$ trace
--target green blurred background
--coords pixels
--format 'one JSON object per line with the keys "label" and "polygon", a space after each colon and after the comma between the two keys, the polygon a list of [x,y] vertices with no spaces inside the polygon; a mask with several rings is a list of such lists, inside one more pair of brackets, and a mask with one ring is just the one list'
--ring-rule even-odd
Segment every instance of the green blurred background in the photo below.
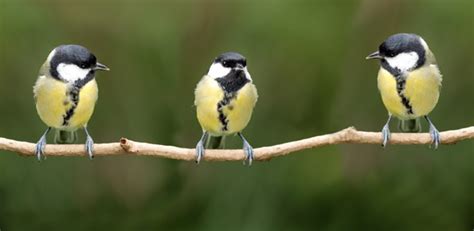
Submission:
{"label": "green blurred background", "polygon": [[[363,130],[380,131],[387,116],[376,87],[377,63],[364,60],[388,35],[399,32],[413,32],[423,36],[437,56],[444,78],[441,99],[430,117],[441,131],[474,125],[473,91],[474,87],[474,1],[470,0],[376,0],[296,1],[274,0],[255,1],[183,0],[171,1],[131,0],[71,1],[0,0],[0,137],[36,142],[45,129],[35,110],[31,91],[39,68],[50,51],[59,44],[75,43],[88,47],[112,71],[98,74],[100,97],[89,127],[96,143],[118,141],[121,136],[141,141],[193,148],[201,135],[193,106],[193,89],[216,55],[226,51],[238,51],[247,57],[250,71],[260,95],[252,120],[244,133],[254,148],[336,131],[349,126]],[[313,230],[472,230],[474,226],[474,141],[465,141],[455,145],[442,146],[434,152],[427,146],[393,146],[383,149],[378,145],[338,145],[299,152],[267,162],[257,162],[249,169],[240,162],[196,163],[148,157],[99,157],[91,161],[84,157],[51,157],[39,164],[33,157],[25,158],[12,153],[0,151],[0,230]],[[235,137],[228,139],[232,148],[241,148],[240,139]]]}

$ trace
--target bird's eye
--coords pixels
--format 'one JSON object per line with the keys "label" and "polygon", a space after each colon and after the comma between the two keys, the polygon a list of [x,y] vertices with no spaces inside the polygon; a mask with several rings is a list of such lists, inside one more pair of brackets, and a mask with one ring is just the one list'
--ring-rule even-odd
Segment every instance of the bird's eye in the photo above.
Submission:
{"label": "bird's eye", "polygon": [[86,64],[81,64],[80,67],[84,69],[86,68]]}
{"label": "bird's eye", "polygon": [[227,61],[223,61],[222,64],[224,67],[227,67],[228,63]]}

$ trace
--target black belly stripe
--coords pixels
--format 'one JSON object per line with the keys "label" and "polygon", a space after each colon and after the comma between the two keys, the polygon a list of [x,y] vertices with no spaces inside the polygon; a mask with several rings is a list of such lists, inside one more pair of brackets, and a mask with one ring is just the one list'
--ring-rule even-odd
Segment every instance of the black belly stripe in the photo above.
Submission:
{"label": "black belly stripe", "polygon": [[224,107],[230,104],[231,101],[234,97],[235,99],[236,94],[232,93],[229,93],[225,92],[224,97],[221,101],[218,102],[217,107],[219,121],[221,122],[222,126],[222,131],[227,131],[228,129],[228,122],[229,122],[226,116],[223,111]]}
{"label": "black belly stripe", "polygon": [[228,131],[228,123],[229,123],[228,119],[224,113],[223,110],[225,106],[229,105],[232,100],[237,97],[237,92],[246,84],[250,81],[246,77],[245,72],[241,70],[233,70],[228,74],[221,78],[217,78],[216,80],[219,84],[219,86],[223,89],[224,93],[223,99],[219,101],[217,105],[218,117],[219,120],[222,125],[222,131]]}
{"label": "black belly stripe", "polygon": [[407,109],[407,113],[410,114],[414,114],[413,109],[408,98],[404,95],[403,91],[405,88],[406,83],[406,79],[400,76],[401,77],[396,77],[397,85],[397,92],[401,99],[402,103],[405,107]]}
{"label": "black belly stripe", "polygon": [[66,112],[63,116],[63,126],[68,126],[70,120],[74,114],[75,109],[76,109],[79,102],[79,95],[80,89],[75,87],[76,86],[72,86],[71,88],[66,94],[69,98],[70,101],[72,105],[71,106]]}
{"label": "black belly stripe", "polygon": [[405,96],[403,91],[405,88],[406,82],[406,78],[402,72],[397,68],[393,68],[384,60],[382,60],[381,64],[382,68],[383,68],[393,75],[397,83],[397,92],[400,98],[401,98],[401,102],[404,106],[405,107],[408,114],[414,114],[413,109],[408,98]]}
{"label": "black belly stripe", "polygon": [[79,96],[81,88],[94,78],[94,71],[92,71],[83,79],[79,79],[74,82],[70,88],[66,93],[66,94],[70,101],[72,105],[71,106],[66,112],[63,116],[63,121],[62,125],[64,126],[68,126],[70,121],[70,120],[74,114],[75,110],[76,109],[79,102]]}

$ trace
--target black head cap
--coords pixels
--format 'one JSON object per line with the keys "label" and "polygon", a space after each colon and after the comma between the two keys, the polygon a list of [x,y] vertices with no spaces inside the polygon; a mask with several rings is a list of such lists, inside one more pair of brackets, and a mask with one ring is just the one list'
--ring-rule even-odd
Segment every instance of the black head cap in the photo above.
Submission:
{"label": "black head cap", "polygon": [[220,63],[225,67],[234,68],[238,66],[242,67],[246,67],[246,58],[240,54],[235,52],[227,52],[220,55],[216,58],[214,62],[216,63]]}
{"label": "black head cap", "polygon": [[82,46],[78,45],[62,45],[54,48],[54,54],[50,61],[50,67],[51,73],[54,77],[58,77],[57,66],[62,63],[69,64],[74,64],[81,68],[86,69],[95,67],[97,64],[97,60],[95,56],[86,48]]}
{"label": "black head cap", "polygon": [[391,36],[382,43],[379,47],[379,54],[384,57],[393,57],[401,53],[416,52],[419,58],[418,63],[419,66],[423,65],[425,58],[425,53],[426,53],[424,45],[422,43],[422,38],[415,34],[402,33],[396,34]]}

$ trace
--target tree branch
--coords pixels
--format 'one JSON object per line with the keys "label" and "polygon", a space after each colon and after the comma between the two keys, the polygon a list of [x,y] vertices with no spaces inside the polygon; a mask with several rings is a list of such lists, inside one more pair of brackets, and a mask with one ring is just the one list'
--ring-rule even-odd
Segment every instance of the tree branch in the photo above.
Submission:
{"label": "tree branch", "polygon": [[[268,160],[272,158],[285,155],[302,150],[324,146],[338,144],[381,144],[382,140],[382,136],[380,132],[375,132],[357,131],[354,127],[350,127],[335,133],[317,136],[300,140],[264,147],[254,149],[255,160]],[[161,157],[180,160],[186,160],[190,161],[195,159],[195,149],[182,148],[173,146],[146,143],[133,141],[122,137],[121,142],[113,143],[94,144],[94,153],[96,156],[127,155],[140,155]],[[84,145],[46,145],[45,152],[45,156],[87,156]],[[13,140],[4,138],[0,138],[0,150],[14,152],[26,156],[34,156],[35,144],[27,142]],[[431,138],[428,133],[392,133],[389,144],[431,144]],[[232,150],[206,150],[204,159],[210,161],[229,161],[242,160],[246,157],[241,149],[234,149]],[[456,130],[445,131],[440,133],[442,144],[452,144],[464,140],[474,138],[474,126],[469,127]]]}

